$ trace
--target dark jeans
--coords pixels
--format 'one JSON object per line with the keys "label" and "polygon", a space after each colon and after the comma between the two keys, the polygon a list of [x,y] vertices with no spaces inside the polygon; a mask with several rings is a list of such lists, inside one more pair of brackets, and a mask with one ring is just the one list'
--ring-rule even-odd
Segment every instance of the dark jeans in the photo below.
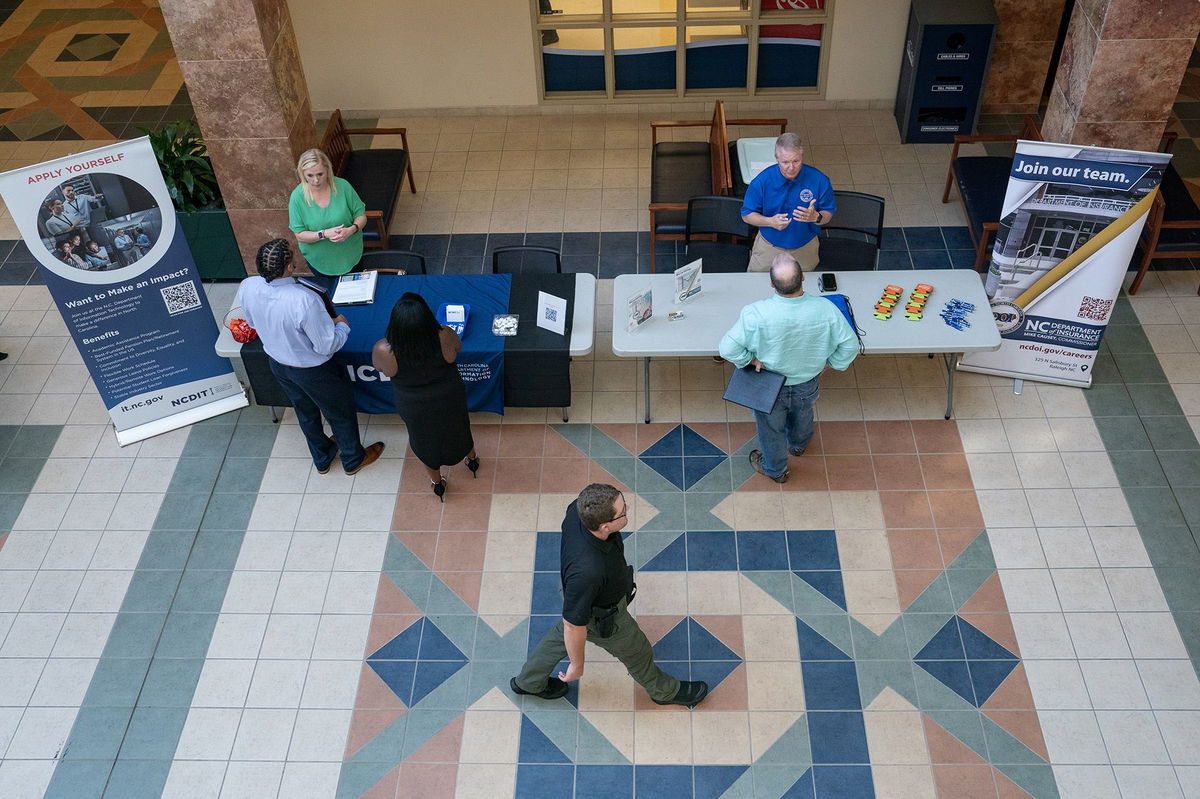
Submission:
{"label": "dark jeans", "polygon": [[819,375],[804,383],[783,387],[770,413],[753,411],[762,454],[762,471],[771,476],[778,476],[787,470],[788,447],[805,449],[814,432],[814,405],[819,395]]}
{"label": "dark jeans", "polygon": [[[269,358],[270,369],[291,401],[301,428],[306,438],[313,461],[319,470],[326,469],[340,452],[342,465],[348,471],[355,469],[362,463],[364,452],[359,433],[352,385],[344,369],[332,360],[318,366],[305,368],[283,365]],[[330,442],[324,431],[321,417],[323,413],[328,421],[337,445]]]}

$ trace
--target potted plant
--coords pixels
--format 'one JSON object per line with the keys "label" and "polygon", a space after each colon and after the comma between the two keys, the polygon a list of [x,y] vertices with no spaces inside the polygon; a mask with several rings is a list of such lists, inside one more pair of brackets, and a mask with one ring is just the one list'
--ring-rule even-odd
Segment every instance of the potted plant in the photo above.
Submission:
{"label": "potted plant", "polygon": [[227,212],[222,203],[219,186],[208,155],[202,134],[194,119],[170,123],[157,132],[140,128],[148,137],[177,213],[178,223],[203,279],[245,278],[245,270]]}

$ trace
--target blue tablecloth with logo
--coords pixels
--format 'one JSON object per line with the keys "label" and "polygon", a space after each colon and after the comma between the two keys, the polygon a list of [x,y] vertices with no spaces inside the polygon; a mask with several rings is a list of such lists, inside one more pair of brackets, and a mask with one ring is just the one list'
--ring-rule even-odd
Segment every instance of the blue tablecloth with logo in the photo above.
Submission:
{"label": "blue tablecloth with logo", "polygon": [[[538,290],[568,299],[567,320],[572,318],[574,297],[574,275],[500,275],[380,275],[373,304],[339,307],[351,326],[350,337],[334,359],[346,367],[355,385],[356,405],[361,413],[395,413],[392,384],[371,365],[372,346],[384,335],[393,305],[407,291],[419,293],[435,313],[441,303],[466,303],[471,309],[457,365],[465,383],[469,410],[502,413],[506,404],[513,407],[564,407],[571,404],[567,348],[570,332],[569,321],[565,337],[537,327],[534,312]],[[271,373],[260,341],[242,346],[242,357],[258,405],[291,406]],[[492,335],[492,318],[497,314],[520,313],[519,333],[513,338]]]}

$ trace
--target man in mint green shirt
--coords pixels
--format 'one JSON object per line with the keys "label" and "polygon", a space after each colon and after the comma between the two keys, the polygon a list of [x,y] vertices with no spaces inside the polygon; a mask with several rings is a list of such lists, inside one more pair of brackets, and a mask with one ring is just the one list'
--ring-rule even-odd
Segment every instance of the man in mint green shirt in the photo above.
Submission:
{"label": "man in mint green shirt", "polygon": [[819,395],[819,376],[827,365],[845,371],[860,351],[858,339],[840,310],[832,303],[820,297],[804,294],[804,273],[791,254],[779,253],[771,264],[770,277],[776,295],[744,307],[738,320],[722,339],[719,346],[720,355],[740,369],[751,364],[758,370],[766,369],[785,375],[785,383],[770,413],[753,411],[761,448],[749,453],[753,469],[779,483],[788,479],[787,455],[800,456],[813,435],[813,407]]}

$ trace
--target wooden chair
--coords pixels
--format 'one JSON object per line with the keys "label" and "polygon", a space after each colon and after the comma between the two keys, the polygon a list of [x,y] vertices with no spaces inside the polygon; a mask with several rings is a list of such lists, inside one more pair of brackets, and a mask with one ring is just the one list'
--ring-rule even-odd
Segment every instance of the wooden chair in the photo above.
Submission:
{"label": "wooden chair", "polygon": [[[367,226],[363,231],[363,247],[369,249],[386,249],[388,245],[388,228],[405,174],[412,194],[416,191],[411,161],[409,157],[406,128],[347,128],[339,108],[331,116],[321,140],[320,147],[330,159],[335,174],[349,182],[366,205]],[[400,135],[403,148],[376,148],[354,149],[350,139],[351,135]]]}

